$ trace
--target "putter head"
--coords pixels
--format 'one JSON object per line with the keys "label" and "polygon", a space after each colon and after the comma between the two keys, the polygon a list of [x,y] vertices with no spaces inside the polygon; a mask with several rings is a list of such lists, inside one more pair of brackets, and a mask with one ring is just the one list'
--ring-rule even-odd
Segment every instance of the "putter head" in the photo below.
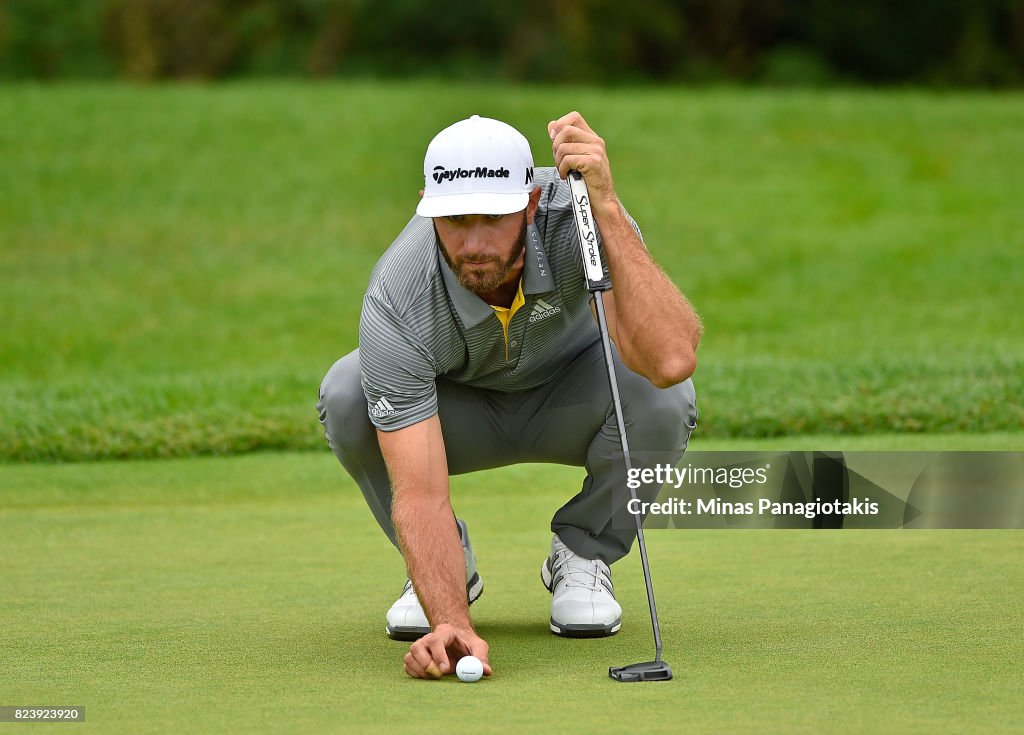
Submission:
{"label": "putter head", "polygon": [[659,660],[634,664],[622,667],[609,667],[609,677],[620,682],[665,681],[673,678],[672,669],[664,662]]}

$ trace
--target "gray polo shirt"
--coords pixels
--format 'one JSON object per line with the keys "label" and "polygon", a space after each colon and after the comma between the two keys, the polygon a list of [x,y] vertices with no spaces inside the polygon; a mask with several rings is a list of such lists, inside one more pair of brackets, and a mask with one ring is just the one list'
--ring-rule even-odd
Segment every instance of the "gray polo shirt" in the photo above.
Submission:
{"label": "gray polo shirt", "polygon": [[535,183],[543,189],[534,222],[528,227],[522,288],[526,303],[513,314],[508,329],[507,356],[504,329],[493,308],[459,283],[440,253],[430,218],[414,217],[378,262],[370,278],[360,319],[359,342],[362,383],[372,423],[381,430],[393,432],[437,414],[435,379],[442,378],[480,388],[508,392],[531,389],[544,383],[599,337],[584,282],[582,262],[567,185],[553,168],[537,169]]}

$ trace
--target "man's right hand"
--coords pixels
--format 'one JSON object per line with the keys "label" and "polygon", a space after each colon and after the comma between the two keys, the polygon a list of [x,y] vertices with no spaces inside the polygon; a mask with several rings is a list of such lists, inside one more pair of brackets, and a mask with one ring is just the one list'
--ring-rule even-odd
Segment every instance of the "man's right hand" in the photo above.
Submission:
{"label": "man's right hand", "polygon": [[440,679],[445,673],[454,673],[458,659],[468,655],[476,656],[483,664],[484,676],[489,676],[493,673],[488,660],[489,645],[470,628],[458,628],[448,624],[440,624],[430,633],[413,643],[404,659],[404,671],[413,678]]}

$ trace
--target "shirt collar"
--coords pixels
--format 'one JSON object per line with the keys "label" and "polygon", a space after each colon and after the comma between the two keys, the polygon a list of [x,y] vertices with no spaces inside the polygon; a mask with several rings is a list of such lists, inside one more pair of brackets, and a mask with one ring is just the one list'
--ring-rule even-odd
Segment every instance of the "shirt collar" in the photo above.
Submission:
{"label": "shirt collar", "polygon": [[[541,237],[535,225],[531,223],[527,229],[526,243],[524,257],[524,269],[521,287],[524,294],[536,294],[549,292],[555,288],[555,283]],[[494,314],[494,310],[483,300],[460,284],[457,278],[439,251],[437,256],[443,280],[457,313],[466,328],[474,327],[488,317]],[[439,250],[440,244],[435,241],[435,245]]]}
{"label": "shirt collar", "polygon": [[531,223],[527,229],[527,238],[525,250],[525,257],[523,285],[524,294],[535,294],[544,293],[554,290],[555,284],[550,265],[545,251],[543,242],[535,223]]}
{"label": "shirt collar", "polygon": [[488,317],[494,314],[493,309],[475,294],[462,286],[439,251],[437,255],[442,276],[445,286],[458,315],[466,328],[474,327]]}

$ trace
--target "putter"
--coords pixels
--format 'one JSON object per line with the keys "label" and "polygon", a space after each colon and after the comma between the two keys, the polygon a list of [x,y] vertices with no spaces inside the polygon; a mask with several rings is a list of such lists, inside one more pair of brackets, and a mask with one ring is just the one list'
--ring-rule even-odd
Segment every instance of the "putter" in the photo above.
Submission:
{"label": "putter", "polygon": [[[572,169],[567,177],[573,204],[574,216],[580,243],[586,286],[591,295],[595,307],[609,383],[627,475],[631,469],[631,464],[614,367],[603,299],[603,292],[611,289],[611,282],[604,275],[597,239],[597,231],[590,204],[587,186],[581,174]],[[662,659],[662,642],[641,519],[638,515],[634,515],[655,643],[655,657],[653,661],[609,668],[609,677],[620,682],[663,681],[672,679],[672,670]],[[634,489],[626,484],[632,500],[636,500],[637,496]]]}

